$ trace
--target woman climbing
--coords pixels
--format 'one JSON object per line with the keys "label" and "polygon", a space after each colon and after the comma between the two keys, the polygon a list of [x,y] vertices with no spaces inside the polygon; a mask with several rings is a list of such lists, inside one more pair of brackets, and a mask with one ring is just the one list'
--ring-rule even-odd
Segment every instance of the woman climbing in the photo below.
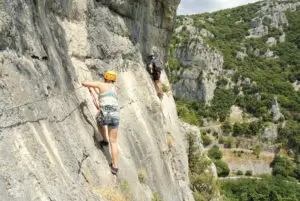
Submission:
{"label": "woman climbing", "polygon": [[117,92],[116,88],[114,84],[116,80],[116,73],[112,71],[107,71],[104,75],[104,82],[91,81],[85,81],[81,83],[85,87],[89,87],[93,88],[98,94],[98,99],[100,108],[96,118],[100,134],[101,134],[102,138],[100,142],[101,146],[105,146],[109,145],[106,133],[106,125],[108,128],[109,136],[109,140],[111,147],[112,158],[111,169],[112,174],[117,174],[118,170],[118,159],[117,136],[120,117],[120,109],[117,96]]}

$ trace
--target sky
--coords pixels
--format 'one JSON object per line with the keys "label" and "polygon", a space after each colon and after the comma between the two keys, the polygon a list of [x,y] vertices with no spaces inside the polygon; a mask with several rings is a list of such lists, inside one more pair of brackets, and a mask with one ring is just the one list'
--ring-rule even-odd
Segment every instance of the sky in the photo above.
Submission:
{"label": "sky", "polygon": [[192,14],[197,14],[207,12],[211,12],[223,9],[236,7],[245,4],[257,2],[259,0],[181,0],[181,2],[177,10],[177,14],[179,15]]}

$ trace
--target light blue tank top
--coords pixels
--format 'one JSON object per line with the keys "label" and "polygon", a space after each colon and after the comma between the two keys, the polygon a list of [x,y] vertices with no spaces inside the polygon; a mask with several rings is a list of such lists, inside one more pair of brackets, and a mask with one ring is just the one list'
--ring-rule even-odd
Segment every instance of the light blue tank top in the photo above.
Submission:
{"label": "light blue tank top", "polygon": [[98,95],[98,99],[100,107],[103,108],[106,106],[114,106],[118,108],[119,108],[118,98],[116,93],[115,90],[115,86],[111,86],[113,87],[109,90],[103,93],[99,93]]}

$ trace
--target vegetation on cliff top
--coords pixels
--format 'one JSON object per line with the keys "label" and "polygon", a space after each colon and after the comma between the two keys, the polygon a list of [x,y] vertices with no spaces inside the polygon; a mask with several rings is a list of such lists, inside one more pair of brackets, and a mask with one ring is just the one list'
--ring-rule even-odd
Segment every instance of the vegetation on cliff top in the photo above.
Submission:
{"label": "vegetation on cliff top", "polygon": [[217,180],[214,175],[211,169],[211,162],[205,155],[200,153],[199,148],[196,142],[196,138],[195,134],[191,133],[190,132],[187,136],[189,145],[188,154],[189,168],[190,172],[189,170],[190,185],[193,192],[194,197],[196,201],[204,201],[211,200],[217,196],[218,189],[218,185]]}

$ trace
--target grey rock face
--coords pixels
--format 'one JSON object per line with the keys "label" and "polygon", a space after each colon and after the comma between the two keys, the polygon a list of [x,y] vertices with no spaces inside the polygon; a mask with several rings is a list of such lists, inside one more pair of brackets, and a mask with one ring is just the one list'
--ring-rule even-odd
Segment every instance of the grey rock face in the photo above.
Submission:
{"label": "grey rock face", "polygon": [[[246,37],[249,38],[259,38],[268,34],[268,26],[280,29],[285,25],[288,25],[288,21],[286,16],[285,13],[286,10],[296,10],[296,8],[300,3],[300,2],[293,2],[275,1],[270,0],[262,2],[262,4],[265,4],[259,12],[257,18],[253,19],[251,23],[253,28],[249,30],[249,36]],[[264,24],[264,20],[268,21],[268,24]]]}
{"label": "grey rock face", "polygon": [[284,32],[279,38],[279,42],[285,42],[285,40],[286,34]]}
{"label": "grey rock face", "polygon": [[268,40],[266,42],[267,45],[271,47],[277,44],[277,40],[273,37],[272,37],[268,38]]}
{"label": "grey rock face", "polygon": [[236,58],[243,59],[248,55],[244,52],[242,52],[238,51],[236,57]]}
{"label": "grey rock face", "polygon": [[295,81],[292,85],[293,85],[295,91],[299,91],[300,89],[300,82],[299,81]]}
{"label": "grey rock face", "polygon": [[261,18],[255,18],[252,23],[252,25],[255,27],[249,30],[249,36],[245,37],[248,38],[261,38],[263,36],[268,34],[268,27],[263,25],[262,22]]}
{"label": "grey rock face", "polygon": [[264,130],[262,134],[262,136],[264,140],[264,141],[269,142],[275,142],[276,138],[277,140],[278,133],[278,129],[277,131],[278,126],[274,124],[271,124],[267,126]]}
{"label": "grey rock face", "polygon": [[272,107],[270,111],[270,113],[271,113],[273,117],[273,121],[277,121],[281,118],[284,118],[283,114],[280,112],[279,103],[278,105],[277,97],[274,97],[273,104],[272,102]]}
{"label": "grey rock face", "polygon": [[262,38],[260,37],[264,36],[268,34],[268,27],[262,26],[260,26],[249,30],[249,36],[245,37],[248,38]]}
{"label": "grey rock face", "polygon": [[[194,144],[195,147],[198,147],[198,149],[195,149],[195,153],[199,151],[201,155],[209,160],[210,160],[204,153],[204,148],[202,144],[201,135],[199,128],[196,126],[194,126],[184,122],[181,122],[181,127],[185,134],[187,135],[190,133],[194,134],[194,135],[196,138]],[[212,163],[206,168],[205,172],[210,172],[213,176],[213,178],[211,179],[215,180],[218,178],[217,174],[217,170],[215,165]],[[222,200],[220,196],[220,192],[218,191],[214,191],[216,192],[211,192],[215,195],[215,199],[213,200],[219,201],[217,200]],[[189,149],[188,144],[185,144],[187,150]],[[210,188],[212,188],[211,186]]]}
{"label": "grey rock face", "polygon": [[269,49],[268,48],[264,55],[265,58],[270,59],[274,59],[278,57],[279,56],[275,56],[273,51],[272,51]]}
{"label": "grey rock face", "polygon": [[200,31],[200,35],[204,37],[213,38],[215,37],[212,33],[205,29],[201,29]]}
{"label": "grey rock face", "polygon": [[263,16],[267,17],[272,20],[271,21],[270,25],[273,27],[278,28],[283,25],[286,24],[288,24],[288,21],[286,17],[285,12],[287,10],[295,11],[297,6],[300,4],[299,2],[290,2],[280,1],[276,2],[269,0],[267,1],[265,1],[265,6],[261,9],[260,13],[262,17]]}
{"label": "grey rock face", "polygon": [[[199,30],[194,27],[193,29],[189,28],[187,31],[189,35],[188,43],[186,44],[181,43],[175,47],[176,56],[180,61],[181,64],[186,67],[180,73],[180,80],[176,83],[172,84],[172,89],[175,97],[187,99],[192,100],[199,100],[203,101],[207,104],[212,100],[214,95],[214,91],[216,87],[217,78],[220,74],[222,70],[223,63],[223,59],[222,55],[212,48],[207,45],[202,38],[203,34],[208,37],[215,37],[209,33],[204,31],[203,29]],[[193,26],[191,24],[190,20],[185,20],[181,26],[177,28],[175,32],[181,30],[182,26],[188,26]],[[185,24],[186,21],[188,25]]]}
{"label": "grey rock face", "polygon": [[[196,137],[195,146],[199,148],[200,153],[203,153],[204,149],[203,144],[202,146],[201,134],[199,128],[196,126],[194,126],[184,122],[181,122],[181,127],[186,134],[191,133],[195,134]],[[186,148],[188,148],[188,144],[186,144]]]}
{"label": "grey rock face", "polygon": [[[0,184],[1,200],[19,201],[44,200],[80,200],[99,201],[106,200],[102,192],[107,187],[115,187],[122,183],[128,183],[132,201],[152,201],[152,193],[157,192],[165,201],[184,200],[194,201],[188,189],[188,162],[185,148],[181,145],[185,138],[180,131],[173,98],[166,96],[161,103],[156,96],[152,81],[143,67],[143,58],[150,49],[155,48],[163,59],[165,55],[165,48],[172,29],[172,22],[179,0],[157,1],[144,2],[131,0],[92,1],[82,0],[53,1],[47,0],[31,1],[17,0],[13,1],[5,0],[0,2],[0,103]],[[87,90],[79,85],[83,80],[97,80],[106,69],[118,70],[118,83],[121,108],[121,121],[118,138],[120,170],[117,179],[111,175],[109,166],[110,156],[108,149],[100,149],[98,142],[99,136],[94,117],[97,111]],[[144,184],[138,180],[139,169],[147,169],[147,180]],[[169,148],[165,140],[169,132],[175,138],[173,147]]]}

